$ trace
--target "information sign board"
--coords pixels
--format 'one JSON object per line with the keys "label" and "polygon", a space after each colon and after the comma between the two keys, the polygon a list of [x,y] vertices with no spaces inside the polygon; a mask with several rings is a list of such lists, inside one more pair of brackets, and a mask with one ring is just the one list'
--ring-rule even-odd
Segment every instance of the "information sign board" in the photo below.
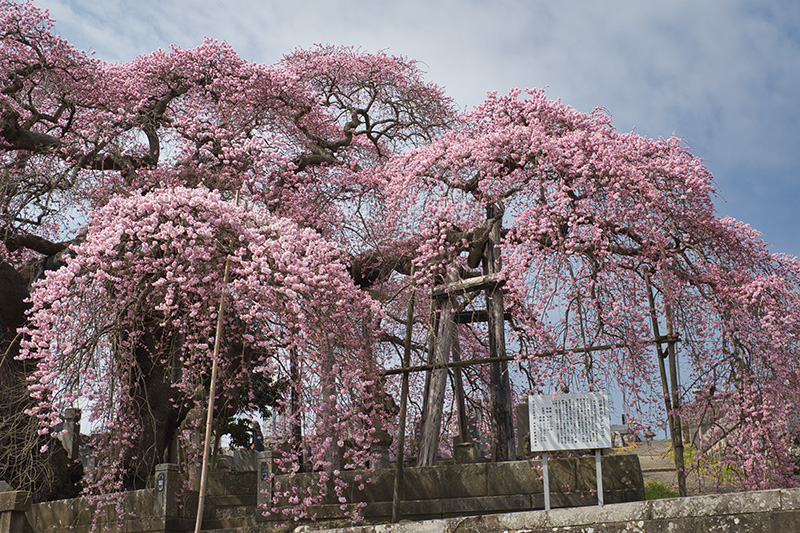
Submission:
{"label": "information sign board", "polygon": [[529,395],[530,441],[532,452],[582,449],[587,450],[611,447],[610,413],[608,395],[602,392],[590,392],[586,393],[568,393],[553,395]]}

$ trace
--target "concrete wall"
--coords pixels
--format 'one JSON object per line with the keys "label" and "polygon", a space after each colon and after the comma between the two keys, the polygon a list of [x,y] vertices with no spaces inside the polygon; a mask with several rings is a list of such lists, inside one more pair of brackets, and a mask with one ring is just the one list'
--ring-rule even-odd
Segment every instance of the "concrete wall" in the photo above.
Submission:
{"label": "concrete wall", "polygon": [[507,532],[530,533],[772,533],[800,533],[800,489],[779,489],[775,490],[634,502],[591,507],[522,512],[380,525],[319,530],[326,533],[493,533]]}

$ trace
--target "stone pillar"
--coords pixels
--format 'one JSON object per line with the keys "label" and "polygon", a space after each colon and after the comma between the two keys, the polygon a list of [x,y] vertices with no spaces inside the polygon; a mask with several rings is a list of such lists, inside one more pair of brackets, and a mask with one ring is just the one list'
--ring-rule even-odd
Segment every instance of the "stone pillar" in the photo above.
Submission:
{"label": "stone pillar", "polygon": [[69,408],[64,411],[63,417],[65,433],[61,439],[62,444],[67,452],[67,455],[70,460],[79,460],[80,446],[80,428],[81,410],[77,408]]}
{"label": "stone pillar", "polygon": [[178,491],[182,488],[183,477],[180,473],[178,465],[170,463],[163,463],[156,465],[155,472],[154,515],[160,518],[175,518],[180,517],[180,509],[178,508],[177,495]]}
{"label": "stone pillar", "polygon": [[254,457],[254,464],[257,475],[257,520],[264,520],[263,513],[264,509],[272,508],[273,486],[272,476],[276,473],[275,460],[279,457],[279,453],[272,449],[267,448],[265,451],[257,452]]}
{"label": "stone pillar", "polygon": [[4,492],[0,492],[0,533],[23,533],[30,530],[25,513],[30,507],[32,499],[31,493],[26,491],[8,491]]}
{"label": "stone pillar", "polygon": [[387,431],[379,430],[372,435],[377,440],[371,445],[370,452],[377,456],[371,465],[373,469],[385,469],[390,467],[389,445],[391,445],[393,438]]}

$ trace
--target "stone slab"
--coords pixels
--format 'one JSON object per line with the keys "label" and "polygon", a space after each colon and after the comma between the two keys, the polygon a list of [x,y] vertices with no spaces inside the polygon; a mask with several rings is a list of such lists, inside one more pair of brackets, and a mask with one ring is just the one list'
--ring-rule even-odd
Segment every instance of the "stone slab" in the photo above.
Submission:
{"label": "stone slab", "polygon": [[488,464],[464,464],[462,465],[445,465],[433,467],[422,467],[410,468],[404,471],[404,498],[411,500],[432,499],[439,498],[445,495],[450,498],[487,496],[486,476]]}
{"label": "stone slab", "polygon": [[0,492],[0,512],[9,511],[27,511],[31,504],[32,500],[32,496],[30,492],[24,491],[6,491],[4,492]]}
{"label": "stone slab", "polygon": [[781,489],[780,492],[781,510],[789,510],[800,509],[800,488],[795,488],[791,489]]}
{"label": "stone slab", "polygon": [[607,522],[622,522],[629,521],[633,517],[637,520],[645,520],[650,518],[649,502],[630,502],[618,504],[599,506],[595,505],[591,506],[560,509],[552,509],[549,515],[548,525],[555,527],[585,525]]}
{"label": "stone slab", "polygon": [[442,499],[442,513],[444,517],[450,516],[480,513],[492,513],[528,510],[532,509],[532,498],[528,495],[508,495],[506,496],[497,496],[470,498]]}
{"label": "stone slab", "polygon": [[502,463],[486,463],[487,496],[499,496],[526,493],[543,493],[541,461],[518,461]]}

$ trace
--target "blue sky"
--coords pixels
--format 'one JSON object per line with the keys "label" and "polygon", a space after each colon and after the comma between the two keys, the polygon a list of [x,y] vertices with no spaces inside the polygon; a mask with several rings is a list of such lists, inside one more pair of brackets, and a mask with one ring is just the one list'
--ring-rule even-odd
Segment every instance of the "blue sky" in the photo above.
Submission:
{"label": "blue sky", "polygon": [[367,51],[383,50],[420,61],[430,80],[442,85],[463,109],[479,104],[488,91],[506,92],[513,87],[547,87],[547,94],[585,112],[601,105],[612,115],[616,129],[654,137],[676,135],[684,139],[712,170],[720,196],[716,203],[719,213],[732,216],[761,231],[774,250],[800,256],[800,108],[800,2],[751,0],[673,0],[656,2],[577,0],[562,2],[531,0],[439,0],[373,1],[306,0],[299,2],[264,0],[186,0],[125,2],[121,0],[42,0],[34,3],[49,10],[56,21],[56,31],[79,48],[96,51],[97,58],[120,62],[174,43],[184,47],[197,46],[206,36],[229,42],[245,59],[271,64],[292,49],[322,43],[356,45]]}

